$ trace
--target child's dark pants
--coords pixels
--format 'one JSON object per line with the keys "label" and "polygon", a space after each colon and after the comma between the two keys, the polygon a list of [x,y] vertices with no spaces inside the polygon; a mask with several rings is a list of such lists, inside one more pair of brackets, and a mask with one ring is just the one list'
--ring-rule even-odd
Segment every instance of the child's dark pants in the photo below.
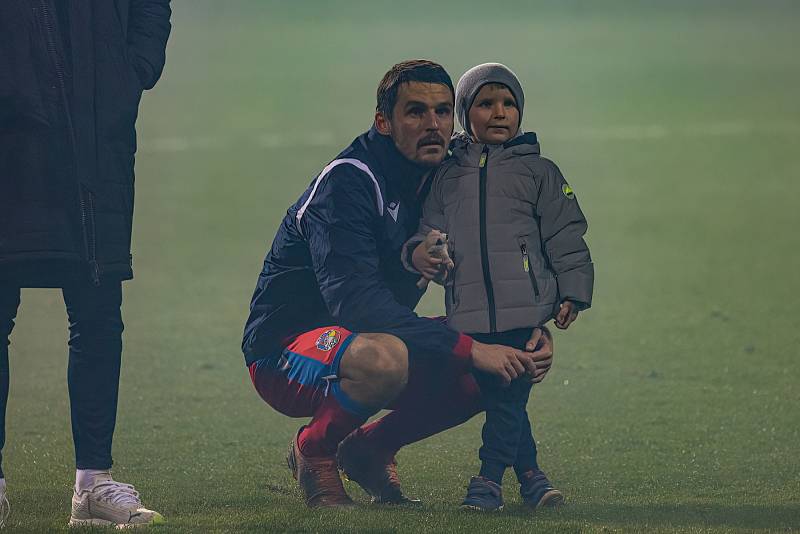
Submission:
{"label": "child's dark pants", "polygon": [[[531,469],[538,469],[536,447],[526,408],[532,384],[526,377],[515,379],[508,387],[503,387],[498,378],[474,369],[473,373],[481,389],[486,409],[486,421],[483,427],[482,436],[483,443],[478,455],[482,463],[480,475],[501,484],[505,468],[513,466],[518,477],[523,473]],[[488,344],[501,344],[524,350],[533,329],[527,328],[491,334],[469,334],[477,341]]]}

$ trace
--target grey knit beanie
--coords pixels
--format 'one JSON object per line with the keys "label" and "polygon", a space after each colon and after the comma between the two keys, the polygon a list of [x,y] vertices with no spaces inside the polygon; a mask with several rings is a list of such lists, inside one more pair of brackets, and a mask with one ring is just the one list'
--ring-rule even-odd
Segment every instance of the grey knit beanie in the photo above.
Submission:
{"label": "grey knit beanie", "polygon": [[521,124],[524,106],[524,92],[516,74],[503,64],[497,63],[485,63],[471,68],[462,75],[458,82],[455,94],[457,115],[461,125],[468,134],[472,135],[471,129],[468,118],[470,109],[476,96],[484,85],[491,83],[498,83],[507,86],[514,97],[519,111],[519,119]]}

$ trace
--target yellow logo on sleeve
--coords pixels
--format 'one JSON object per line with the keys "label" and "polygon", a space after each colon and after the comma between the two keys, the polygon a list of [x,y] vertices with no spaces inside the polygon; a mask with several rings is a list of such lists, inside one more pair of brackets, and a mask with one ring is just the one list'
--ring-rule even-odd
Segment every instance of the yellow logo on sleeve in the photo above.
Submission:
{"label": "yellow logo on sleeve", "polygon": [[569,199],[573,199],[575,197],[573,189],[567,184],[565,182],[562,186],[562,191],[565,196]]}

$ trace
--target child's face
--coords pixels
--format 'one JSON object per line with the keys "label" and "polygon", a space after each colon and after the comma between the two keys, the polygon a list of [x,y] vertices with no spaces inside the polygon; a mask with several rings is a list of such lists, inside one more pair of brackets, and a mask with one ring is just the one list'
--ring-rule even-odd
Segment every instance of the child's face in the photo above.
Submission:
{"label": "child's face", "polygon": [[486,84],[479,91],[468,113],[468,117],[473,137],[477,142],[489,144],[501,144],[507,141],[517,133],[519,126],[519,112],[513,94],[504,84]]}

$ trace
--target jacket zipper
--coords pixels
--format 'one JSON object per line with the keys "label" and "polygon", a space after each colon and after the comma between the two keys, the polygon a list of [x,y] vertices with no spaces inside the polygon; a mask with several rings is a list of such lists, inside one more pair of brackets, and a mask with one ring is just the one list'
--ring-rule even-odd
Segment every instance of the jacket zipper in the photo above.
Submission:
{"label": "jacket zipper", "polygon": [[[77,170],[77,146],[72,119],[67,96],[64,71],[57,50],[52,21],[52,17],[47,0],[41,0],[40,5],[43,23],[46,34],[46,45],[55,69],[67,124],[73,155],[73,164]],[[80,184],[78,179],[79,199],[84,246],[90,268],[90,273],[95,287],[100,285],[99,267],[96,258],[96,239],[94,225],[94,204],[90,193],[84,191]],[[62,29],[63,32],[69,29]]]}
{"label": "jacket zipper", "polygon": [[522,254],[523,258],[523,267],[525,271],[528,275],[532,284],[535,296],[538,299],[540,295],[538,284],[534,273],[532,268],[530,264],[529,254],[528,254],[526,242],[523,239],[520,244],[520,250]]}
{"label": "jacket zipper", "polygon": [[96,239],[95,216],[94,198],[91,193],[87,191],[86,195],[88,202],[88,215],[87,236],[89,255],[89,261],[92,279],[93,283],[98,287],[100,284],[100,274],[98,262],[96,260]]}
{"label": "jacket zipper", "polygon": [[479,218],[481,258],[484,282],[487,295],[489,318],[490,333],[496,333],[496,313],[493,287],[491,279],[489,263],[486,221],[487,183],[487,164],[489,147],[486,144],[481,154],[479,164]]}

